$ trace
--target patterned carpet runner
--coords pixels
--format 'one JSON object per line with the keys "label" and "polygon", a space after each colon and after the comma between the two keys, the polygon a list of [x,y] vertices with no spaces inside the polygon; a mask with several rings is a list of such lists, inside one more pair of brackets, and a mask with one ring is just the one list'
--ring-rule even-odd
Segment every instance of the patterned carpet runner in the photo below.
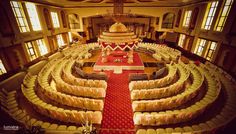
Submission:
{"label": "patterned carpet runner", "polygon": [[101,133],[104,134],[134,134],[135,132],[133,120],[133,113],[131,103],[130,92],[128,86],[129,83],[128,80],[129,73],[144,72],[142,71],[123,71],[123,73],[121,74],[113,74],[113,72],[108,72],[108,77],[109,77],[108,81],[108,85],[105,100],[105,104],[103,113],[103,117],[101,129]]}

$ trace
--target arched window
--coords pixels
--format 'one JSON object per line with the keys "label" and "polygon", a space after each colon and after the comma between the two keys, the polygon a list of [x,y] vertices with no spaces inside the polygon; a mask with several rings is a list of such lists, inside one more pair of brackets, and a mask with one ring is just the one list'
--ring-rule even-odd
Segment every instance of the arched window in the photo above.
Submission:
{"label": "arched window", "polygon": [[70,29],[80,29],[80,19],[78,15],[76,14],[69,14],[69,21]]}
{"label": "arched window", "polygon": [[44,14],[45,20],[49,31],[50,30],[52,29],[52,25],[49,11],[47,8],[44,8],[43,12]]}
{"label": "arched window", "polygon": [[178,12],[177,21],[176,19],[175,27],[179,27],[180,20],[181,20],[182,11],[181,8]]}
{"label": "arched window", "polygon": [[197,20],[199,9],[197,6],[193,11],[192,18],[191,17],[190,27],[188,28],[193,29],[195,28],[195,26]]}
{"label": "arched window", "polygon": [[174,20],[175,16],[174,13],[167,13],[163,15],[162,28],[172,29],[173,27]]}
{"label": "arched window", "polygon": [[61,16],[63,27],[66,28],[67,26],[66,21],[66,17],[64,11],[61,11]]}

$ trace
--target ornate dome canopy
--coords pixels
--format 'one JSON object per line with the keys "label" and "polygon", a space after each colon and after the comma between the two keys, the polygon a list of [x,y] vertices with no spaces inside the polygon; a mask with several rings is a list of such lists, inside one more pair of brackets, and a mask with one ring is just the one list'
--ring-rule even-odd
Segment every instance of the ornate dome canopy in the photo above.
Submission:
{"label": "ornate dome canopy", "polygon": [[112,25],[109,29],[109,32],[128,32],[128,31],[125,25],[121,23],[117,22],[116,23]]}

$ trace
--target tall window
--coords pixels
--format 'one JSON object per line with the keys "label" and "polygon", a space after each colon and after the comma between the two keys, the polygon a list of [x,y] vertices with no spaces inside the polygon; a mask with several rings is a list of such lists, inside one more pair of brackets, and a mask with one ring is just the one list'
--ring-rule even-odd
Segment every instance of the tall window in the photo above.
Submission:
{"label": "tall window", "polygon": [[194,53],[200,56],[202,56],[204,48],[206,44],[206,40],[202,39],[198,39],[197,44],[195,48],[195,49]]}
{"label": "tall window", "polygon": [[213,19],[218,5],[218,1],[214,1],[214,2],[209,3],[206,10],[204,18],[202,25],[202,27],[201,28],[206,30],[210,30],[212,22],[213,22]]}
{"label": "tall window", "polygon": [[55,12],[51,12],[51,15],[54,29],[55,28],[59,28],[60,26],[58,16],[59,15]]}
{"label": "tall window", "polygon": [[41,27],[38,15],[35,4],[33,3],[26,2],[26,7],[29,17],[33,30],[36,31],[41,30]]}
{"label": "tall window", "polygon": [[173,28],[174,19],[175,17],[174,13],[166,13],[165,15],[164,13],[162,24],[162,28],[166,28],[169,29]]}
{"label": "tall window", "polygon": [[180,34],[179,41],[178,42],[178,46],[183,47],[186,36],[185,34]]}
{"label": "tall window", "polygon": [[1,75],[7,72],[5,68],[1,59],[0,60],[0,75]]}
{"label": "tall window", "polygon": [[71,14],[67,15],[69,16],[69,23],[70,29],[80,29],[80,19],[78,15],[76,14]]}
{"label": "tall window", "polygon": [[68,32],[69,37],[69,41],[72,42],[72,36],[71,32]]}
{"label": "tall window", "polygon": [[65,45],[64,41],[61,34],[60,34],[56,36],[58,45],[60,47]]}
{"label": "tall window", "polygon": [[205,56],[207,60],[211,61],[212,60],[217,46],[217,42],[214,42],[210,41],[209,44],[209,48],[207,50],[206,56]]}
{"label": "tall window", "polygon": [[194,53],[207,59],[208,60],[212,61],[217,47],[217,42],[213,41],[211,41],[203,39],[198,39],[197,44],[195,48],[195,49]]}
{"label": "tall window", "polygon": [[224,4],[224,6],[221,12],[216,24],[215,31],[219,31],[220,33],[222,31],[226,21],[231,8],[233,3],[233,0],[226,0]]}
{"label": "tall window", "polygon": [[33,42],[28,42],[26,43],[25,43],[27,50],[28,53],[31,61],[37,58],[37,56],[33,47]]}
{"label": "tall window", "polygon": [[191,10],[187,10],[189,11],[185,11],[184,20],[183,21],[183,25],[184,27],[188,27],[190,23],[192,12]]}
{"label": "tall window", "polygon": [[30,31],[29,28],[25,15],[23,8],[21,3],[16,1],[12,1],[10,2],[11,4],[12,10],[13,10],[15,17],[17,21],[18,26],[20,30],[20,32],[28,32]]}
{"label": "tall window", "polygon": [[39,49],[40,55],[44,55],[48,53],[47,47],[46,46],[43,40],[44,39],[38,39],[40,40],[36,40],[36,44],[37,44]]}

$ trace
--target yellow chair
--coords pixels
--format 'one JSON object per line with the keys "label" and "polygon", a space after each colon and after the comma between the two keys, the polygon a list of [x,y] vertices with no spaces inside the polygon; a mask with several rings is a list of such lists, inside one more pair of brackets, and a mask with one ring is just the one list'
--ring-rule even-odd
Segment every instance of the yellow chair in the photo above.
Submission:
{"label": "yellow chair", "polygon": [[56,130],[58,128],[58,124],[52,124],[46,129],[51,130]]}
{"label": "yellow chair", "polygon": [[147,134],[146,130],[144,129],[138,129],[136,133],[137,134]]}
{"label": "yellow chair", "polygon": [[68,125],[67,130],[72,131],[76,131],[77,127],[76,129],[76,126],[69,126]]}
{"label": "yellow chair", "polygon": [[67,130],[67,126],[65,125],[59,125],[57,129],[58,130],[62,131],[66,131]]}

